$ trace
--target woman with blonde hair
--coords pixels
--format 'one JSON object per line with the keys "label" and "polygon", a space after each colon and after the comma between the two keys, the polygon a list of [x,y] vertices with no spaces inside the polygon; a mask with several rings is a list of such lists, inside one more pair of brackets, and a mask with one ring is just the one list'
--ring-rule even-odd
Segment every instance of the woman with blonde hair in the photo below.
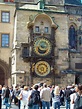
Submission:
{"label": "woman with blonde hair", "polygon": [[59,86],[55,86],[54,93],[53,103],[54,105],[54,109],[58,109],[56,108],[60,109],[60,91]]}
{"label": "woman with blonde hair", "polygon": [[21,107],[20,105],[21,109],[28,109],[28,101],[29,93],[27,85],[26,87],[25,85],[23,89],[20,93],[21,99]]}

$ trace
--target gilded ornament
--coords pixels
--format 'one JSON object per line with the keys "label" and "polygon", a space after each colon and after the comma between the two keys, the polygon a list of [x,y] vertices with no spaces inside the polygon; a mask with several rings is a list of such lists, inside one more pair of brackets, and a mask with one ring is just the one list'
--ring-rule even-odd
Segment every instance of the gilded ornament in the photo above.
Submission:
{"label": "gilded ornament", "polygon": [[50,72],[50,65],[45,61],[40,61],[36,63],[35,68],[35,73],[40,76],[45,76],[49,74]]}
{"label": "gilded ornament", "polygon": [[51,50],[51,44],[49,40],[45,38],[37,38],[34,43],[34,47],[33,47],[35,54],[39,55],[40,56],[45,56],[49,54],[50,54]]}

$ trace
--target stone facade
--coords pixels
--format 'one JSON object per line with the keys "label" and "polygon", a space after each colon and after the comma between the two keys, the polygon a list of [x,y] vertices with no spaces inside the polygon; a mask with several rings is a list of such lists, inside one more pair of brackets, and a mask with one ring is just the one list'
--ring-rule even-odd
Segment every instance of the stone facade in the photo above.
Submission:
{"label": "stone facade", "polygon": [[[82,12],[82,6],[74,5],[67,5],[64,0],[53,0],[52,3],[48,0],[44,5],[44,1],[41,0],[36,3],[26,3],[14,2],[17,4],[11,3],[7,4],[1,3],[1,10],[0,12],[5,11],[10,11],[10,22],[9,24],[1,23],[0,33],[10,33],[10,47],[5,49],[1,48],[0,51],[1,52],[0,56],[1,62],[0,66],[1,70],[5,75],[5,83],[10,84],[10,82],[13,86],[26,84],[31,86],[33,84],[42,82],[46,82],[50,85],[53,84],[57,84],[61,86],[65,86],[69,84],[69,85],[74,83],[77,84],[81,82],[82,84],[81,76],[82,78],[82,67],[81,69],[82,61],[82,55],[81,57],[82,49],[82,16],[81,18]],[[4,55],[2,54],[6,54],[6,58]],[[8,78],[12,77],[11,80]],[[51,5],[54,4],[56,5]],[[11,76],[10,74],[11,71]]]}
{"label": "stone facade", "polygon": [[[69,46],[69,29],[71,26],[72,25],[75,29],[75,31],[79,31],[78,30],[81,25],[81,15],[76,13],[68,14],[69,12],[69,10],[67,10],[67,7],[62,5],[54,7],[54,6],[47,5],[47,7],[45,10],[44,6],[41,6],[40,1],[39,3],[35,5],[31,4],[29,9],[29,4],[21,6],[22,7],[17,8],[15,16],[15,23],[16,21],[15,30],[16,30],[15,33],[13,42],[14,46],[13,45],[12,60],[12,84],[14,85],[18,84],[21,85],[23,84],[30,85],[41,82],[45,81],[49,84],[56,84],[65,86],[69,84],[77,83],[78,81],[78,73],[81,72],[81,69],[75,69],[75,65],[77,61],[78,64],[81,63],[81,55],[79,51],[81,51],[81,49],[79,47],[79,42],[77,41],[77,49],[70,49]],[[44,54],[42,50],[44,50],[42,47],[46,47],[45,49],[48,47],[46,46],[52,47],[51,48],[51,53],[50,51],[47,55],[47,50]],[[43,43],[40,48],[40,46],[36,46],[42,41],[37,41],[39,37],[40,40],[43,40]],[[42,51],[36,51],[39,49],[35,47],[39,47],[40,49]],[[77,39],[78,41],[79,36],[77,33]],[[77,10],[78,8],[78,6],[74,8]],[[48,45],[52,42],[52,46]],[[47,45],[43,46],[43,44],[48,44]],[[80,7],[79,9],[81,10],[82,8]],[[81,79],[79,79],[80,81],[81,83]],[[47,33],[44,32],[48,31],[47,32]],[[50,43],[48,42],[49,40],[50,42]],[[27,49],[26,50],[26,51],[23,50]],[[32,11],[31,9],[32,6]],[[34,11],[33,9],[34,6]]]}
{"label": "stone facade", "polygon": [[[15,6],[14,4],[0,3],[0,43],[1,41],[0,46],[0,76],[1,74],[0,79],[0,84],[3,85],[3,84],[11,86],[11,56],[12,44],[14,29],[14,20]],[[2,40],[2,34],[9,34],[9,46],[8,47],[6,46],[7,47],[4,46],[3,48],[2,43],[3,43]],[[3,11],[5,14],[5,12],[9,12],[10,17],[10,21],[8,22],[2,22],[2,15]],[[5,39],[4,43],[6,41]]]}

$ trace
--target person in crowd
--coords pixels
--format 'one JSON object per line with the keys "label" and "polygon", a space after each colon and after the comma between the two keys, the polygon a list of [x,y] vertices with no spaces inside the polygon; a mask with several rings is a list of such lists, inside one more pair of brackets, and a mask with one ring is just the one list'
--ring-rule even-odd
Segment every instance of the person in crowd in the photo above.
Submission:
{"label": "person in crowd", "polygon": [[7,107],[10,107],[11,103],[10,99],[11,99],[10,91],[8,86],[7,85],[5,92],[5,96],[4,96],[6,108],[7,109]]}
{"label": "person in crowd", "polygon": [[24,87],[22,89],[19,85],[18,88],[18,90],[16,95],[18,102],[17,101],[18,107],[18,109],[20,109],[21,102],[22,96],[20,96],[20,93]]}
{"label": "person in crowd", "polygon": [[40,92],[40,96],[42,103],[42,108],[45,109],[46,109],[47,106],[47,109],[50,109],[50,105],[51,95],[50,88],[46,86],[48,85],[45,83],[43,85],[43,88]]}
{"label": "person in crowd", "polygon": [[82,84],[79,84],[78,87],[78,92],[76,94],[76,100],[74,102],[74,109],[82,109]]}
{"label": "person in crowd", "polygon": [[29,105],[29,100],[30,102],[31,97],[30,97],[33,90],[33,86],[31,87],[29,87],[28,93],[29,91],[28,98],[28,109],[32,109],[32,105]]}
{"label": "person in crowd", "polygon": [[76,98],[77,98],[76,93],[78,93],[78,85],[75,86],[75,92],[73,89],[73,92],[70,96],[70,109],[74,109],[74,105]]}
{"label": "person in crowd", "polygon": [[40,92],[38,90],[39,86],[35,84],[33,87],[33,89],[31,93],[31,95],[30,95],[28,100],[31,101],[32,101],[32,105],[30,106],[29,104],[29,109],[39,109],[40,101]]}
{"label": "person in crowd", "polygon": [[15,89],[13,90],[14,96],[14,104],[17,105],[18,105],[18,99],[19,93],[18,86],[15,86]]}
{"label": "person in crowd", "polygon": [[52,84],[51,91],[51,98],[50,103],[53,108],[53,104],[54,92],[55,86],[53,85]]}
{"label": "person in crowd", "polygon": [[[43,88],[43,83],[42,81],[39,85],[38,91],[41,91]],[[40,99],[40,109],[42,109],[42,101]]]}
{"label": "person in crowd", "polygon": [[70,96],[72,93],[71,89],[70,91],[71,86],[67,86],[65,92],[65,99],[66,105],[66,109],[70,109]]}
{"label": "person in crowd", "polygon": [[60,91],[59,86],[55,86],[54,95],[53,101],[54,107],[52,108],[56,109],[58,109],[56,108],[60,109]]}
{"label": "person in crowd", "polygon": [[3,85],[2,90],[2,104],[5,105],[5,98],[4,100],[5,96],[4,98],[5,94],[6,87],[7,86]]}
{"label": "person in crowd", "polygon": [[40,83],[39,86],[38,91],[41,91],[43,88],[43,83]]}
{"label": "person in crowd", "polygon": [[60,91],[60,99],[61,105],[65,106],[63,105],[65,105],[64,100],[65,93],[64,88],[63,86]]}
{"label": "person in crowd", "polygon": [[10,89],[11,99],[11,103],[14,99],[14,93],[13,86],[11,86]]}
{"label": "person in crowd", "polygon": [[2,97],[1,99],[2,93],[2,85],[0,85],[0,109],[2,109]]}
{"label": "person in crowd", "polygon": [[74,84],[73,83],[70,90],[71,90],[74,94],[75,90],[76,85]]}
{"label": "person in crowd", "polygon": [[18,109],[20,109],[21,103],[22,95],[20,96],[21,91],[24,89],[24,85],[20,86],[19,85],[18,91],[19,95],[18,93]]}
{"label": "person in crowd", "polygon": [[28,95],[29,97],[28,87],[26,86],[24,86],[24,89],[22,89],[19,96],[21,97],[21,102],[20,109],[28,109]]}

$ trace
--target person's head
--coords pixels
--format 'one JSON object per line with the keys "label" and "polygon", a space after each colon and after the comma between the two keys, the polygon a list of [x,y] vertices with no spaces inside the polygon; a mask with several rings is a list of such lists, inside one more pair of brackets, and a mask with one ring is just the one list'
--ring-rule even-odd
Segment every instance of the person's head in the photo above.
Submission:
{"label": "person's head", "polygon": [[65,88],[69,90],[73,87],[68,85],[68,86]]}
{"label": "person's head", "polygon": [[44,82],[43,87],[47,87],[47,84],[45,83]]}
{"label": "person's head", "polygon": [[6,86],[5,85],[1,86],[5,88]]}
{"label": "person's head", "polygon": [[42,81],[39,85],[41,88],[43,86],[43,82]]}
{"label": "person's head", "polygon": [[75,92],[78,92],[78,85],[76,85],[75,88]]}
{"label": "person's head", "polygon": [[75,84],[72,84],[72,88],[75,88]]}
{"label": "person's head", "polygon": [[33,88],[36,90],[38,90],[39,86],[38,85],[34,85]]}
{"label": "person's head", "polygon": [[79,94],[82,94],[82,84],[79,84],[78,86],[78,90]]}
{"label": "person's head", "polygon": [[24,90],[28,90],[28,87],[26,86],[24,86]]}
{"label": "person's head", "polygon": [[52,89],[56,88],[55,87],[55,85],[52,85]]}
{"label": "person's head", "polygon": [[6,89],[9,89],[8,85],[7,87],[6,85]]}
{"label": "person's head", "polygon": [[61,94],[60,93],[59,86],[55,86],[54,94],[57,95]]}
{"label": "person's head", "polygon": [[24,88],[25,85],[22,85],[21,88]]}

